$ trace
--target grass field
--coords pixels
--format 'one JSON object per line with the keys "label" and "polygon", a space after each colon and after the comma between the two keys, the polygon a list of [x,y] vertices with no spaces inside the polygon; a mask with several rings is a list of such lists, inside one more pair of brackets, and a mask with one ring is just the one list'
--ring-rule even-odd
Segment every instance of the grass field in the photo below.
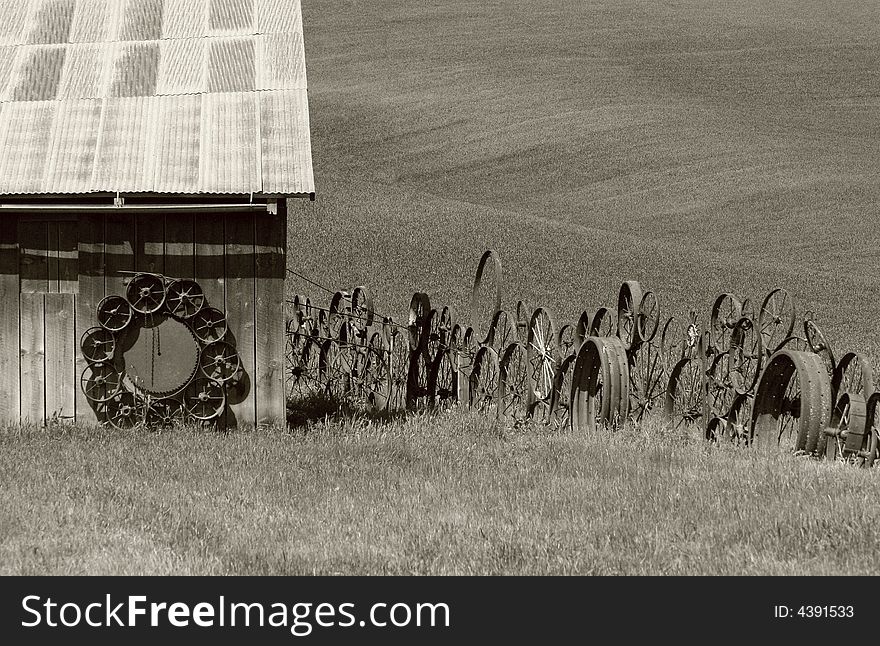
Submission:
{"label": "grass field", "polygon": [[[756,300],[778,285],[794,294],[800,311],[811,308],[835,347],[880,356],[874,267],[880,230],[880,3],[857,1],[759,0],[598,1],[438,0],[434,2],[303,0],[317,202],[293,202],[289,238],[290,268],[335,289],[364,284],[374,293],[378,310],[402,318],[414,290],[422,290],[463,318],[476,263],[485,248],[498,249],[505,263],[505,307],[521,299],[553,309],[561,322],[614,301],[621,281],[634,278],[656,291],[666,312],[708,311],[715,294],[727,290]],[[265,429],[219,434],[193,429],[157,434],[74,428],[0,430],[0,574],[560,573],[621,574],[874,574],[880,569],[877,473],[778,454],[766,455],[669,433],[653,420],[643,427],[587,435],[536,427],[505,431],[484,419],[459,411],[437,419],[419,416],[382,423],[358,417],[327,418],[290,431]],[[321,294],[292,278],[287,292]]]}

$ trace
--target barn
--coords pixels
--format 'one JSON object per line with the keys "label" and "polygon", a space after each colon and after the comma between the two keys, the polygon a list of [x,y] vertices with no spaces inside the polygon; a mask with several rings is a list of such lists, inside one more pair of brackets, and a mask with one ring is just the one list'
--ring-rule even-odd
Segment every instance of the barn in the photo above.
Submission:
{"label": "barn", "polygon": [[227,426],[273,423],[284,419],[284,332],[282,310],[286,264],[287,199],[315,198],[300,0],[0,0],[0,421],[42,423],[53,420],[101,421],[124,427],[143,415],[172,415],[179,407]]}

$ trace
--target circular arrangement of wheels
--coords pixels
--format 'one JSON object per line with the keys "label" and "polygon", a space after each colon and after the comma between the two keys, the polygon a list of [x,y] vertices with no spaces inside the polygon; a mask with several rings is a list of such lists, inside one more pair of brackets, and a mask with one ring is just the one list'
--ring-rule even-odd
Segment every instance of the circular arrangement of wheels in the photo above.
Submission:
{"label": "circular arrangement of wheels", "polygon": [[[144,427],[155,429],[169,428],[179,421],[213,422],[223,417],[227,408],[226,387],[241,377],[241,362],[235,347],[225,339],[228,327],[225,315],[219,310],[209,307],[203,291],[195,280],[176,279],[153,273],[139,273],[130,278],[124,296],[110,295],[99,303],[96,314],[98,325],[85,331],[80,339],[80,348],[87,365],[80,378],[82,391],[102,422],[120,430]],[[165,381],[146,381],[126,363],[126,355],[139,341],[150,356],[149,370],[155,374],[157,361],[165,368]],[[178,327],[168,327],[176,337],[192,347],[193,366],[186,364],[187,357],[178,353],[170,359],[162,358],[162,324],[173,322]]]}

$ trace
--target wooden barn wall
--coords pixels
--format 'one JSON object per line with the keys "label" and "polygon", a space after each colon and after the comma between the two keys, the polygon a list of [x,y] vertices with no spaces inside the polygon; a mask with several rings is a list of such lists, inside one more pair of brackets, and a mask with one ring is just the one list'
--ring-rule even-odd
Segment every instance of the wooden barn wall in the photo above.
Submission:
{"label": "wooden barn wall", "polygon": [[42,422],[53,417],[91,423],[98,419],[82,392],[79,379],[86,367],[78,343],[84,331],[97,325],[96,308],[105,295],[124,294],[127,274],[121,272],[143,271],[199,280],[210,305],[226,312],[229,323],[229,336],[239,350],[246,376],[237,387],[229,390],[229,411],[223,426],[282,423],[285,413],[283,374],[284,328],[280,305],[284,297],[286,226],[287,211],[282,200],[277,216],[264,213],[198,213],[134,214],[123,211],[111,213],[81,213],[60,224],[49,217],[8,217],[0,228],[0,370],[0,420]]}

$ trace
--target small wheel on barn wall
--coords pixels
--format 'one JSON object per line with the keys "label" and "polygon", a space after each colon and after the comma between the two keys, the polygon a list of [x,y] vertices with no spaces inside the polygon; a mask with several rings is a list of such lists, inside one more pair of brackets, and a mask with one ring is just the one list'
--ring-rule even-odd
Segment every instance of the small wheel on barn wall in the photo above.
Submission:
{"label": "small wheel on barn wall", "polygon": [[199,367],[203,375],[221,383],[229,382],[235,377],[241,365],[240,358],[236,350],[228,343],[220,341],[206,345],[202,350],[199,360]]}
{"label": "small wheel on barn wall", "polygon": [[204,307],[197,312],[191,320],[190,326],[193,332],[200,342],[207,344],[222,340],[226,335],[228,328],[226,317],[221,311],[212,307]]}
{"label": "small wheel on barn wall", "polygon": [[106,414],[107,420],[113,427],[119,430],[130,430],[139,427],[144,423],[146,415],[146,404],[144,400],[130,391],[121,391],[107,403]]}
{"label": "small wheel on barn wall", "polygon": [[121,296],[116,295],[112,295],[103,299],[99,304],[97,308],[97,316],[100,326],[111,332],[117,332],[121,331],[131,322],[133,314],[131,306],[127,300]]}
{"label": "small wheel on barn wall", "polygon": [[202,309],[206,302],[204,293],[199,284],[192,280],[186,279],[180,279],[172,282],[168,287],[166,297],[166,304],[167,308],[172,315],[184,319],[188,319],[192,317]]}
{"label": "small wheel on barn wall", "polygon": [[222,416],[226,409],[226,394],[223,385],[206,377],[199,377],[192,381],[183,392],[183,404],[189,416],[198,421],[210,421],[215,420]]}
{"label": "small wheel on barn wall", "polygon": [[141,273],[134,276],[130,281],[126,290],[126,296],[134,311],[146,315],[158,312],[165,303],[166,294],[165,283],[163,278],[154,274]]}
{"label": "small wheel on barn wall", "polygon": [[147,407],[146,414],[146,427],[153,429],[168,429],[172,428],[185,420],[185,411],[182,402],[175,398],[161,398],[150,401]]}
{"label": "small wheel on barn wall", "polygon": [[98,362],[87,366],[81,376],[81,387],[87,399],[94,403],[105,403],[111,400],[120,390],[122,386],[122,376],[110,362]]}
{"label": "small wheel on barn wall", "polygon": [[114,334],[105,328],[101,327],[92,327],[85,331],[82,336],[80,345],[83,355],[88,363],[111,362],[115,354],[116,342]]}

